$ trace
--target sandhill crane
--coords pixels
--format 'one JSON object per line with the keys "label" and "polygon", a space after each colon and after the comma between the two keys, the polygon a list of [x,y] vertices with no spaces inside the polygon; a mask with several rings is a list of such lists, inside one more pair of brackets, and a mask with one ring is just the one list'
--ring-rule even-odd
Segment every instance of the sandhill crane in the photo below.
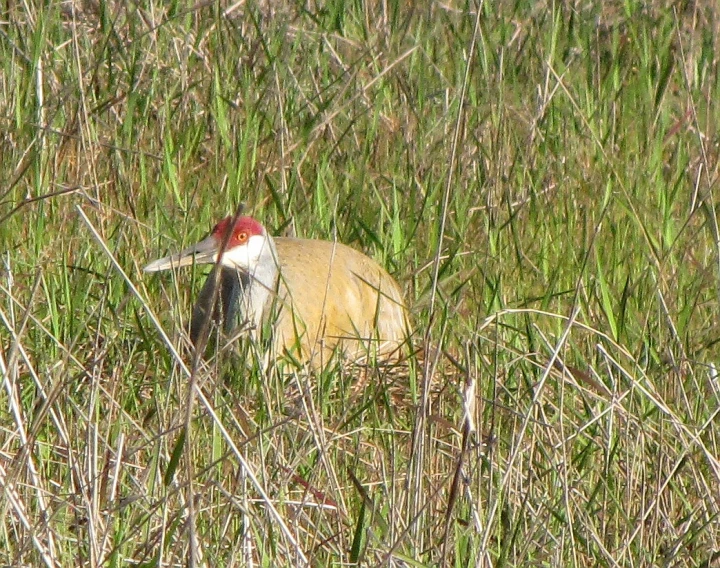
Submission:
{"label": "sandhill crane", "polygon": [[[193,310],[190,329],[191,340],[196,344],[208,317],[220,324],[227,335],[238,325],[248,326],[251,337],[257,340],[264,324],[271,323],[273,356],[286,355],[317,368],[325,364],[335,350],[341,350],[347,357],[355,359],[372,352],[380,359],[396,359],[409,334],[408,316],[398,284],[379,264],[365,255],[343,244],[319,240],[271,237],[261,223],[250,217],[227,217],[218,223],[207,238],[177,254],[154,261],[144,268],[146,273],[211,262],[216,265],[205,283]],[[220,271],[218,293],[214,294],[216,269]],[[217,298],[216,306],[210,306],[213,297]],[[221,250],[225,238],[228,246]]]}

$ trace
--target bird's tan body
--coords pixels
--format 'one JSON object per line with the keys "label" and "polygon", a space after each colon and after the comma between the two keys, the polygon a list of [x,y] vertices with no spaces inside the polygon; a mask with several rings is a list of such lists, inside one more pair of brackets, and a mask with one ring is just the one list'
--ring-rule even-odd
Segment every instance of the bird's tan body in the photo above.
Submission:
{"label": "bird's tan body", "polygon": [[397,283],[378,263],[354,249],[342,244],[319,240],[275,238],[280,274],[277,298],[279,308],[274,326],[274,344],[276,352],[296,352],[299,346],[303,358],[312,362],[325,362],[338,346],[349,358],[357,358],[373,352],[382,357],[397,356],[401,345],[406,342],[409,328],[407,314],[400,289]]}

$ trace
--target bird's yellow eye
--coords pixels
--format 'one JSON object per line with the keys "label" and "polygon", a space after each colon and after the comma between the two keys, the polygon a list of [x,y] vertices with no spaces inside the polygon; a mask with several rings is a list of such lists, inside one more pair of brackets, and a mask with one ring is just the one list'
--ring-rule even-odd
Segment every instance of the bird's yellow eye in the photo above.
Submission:
{"label": "bird's yellow eye", "polygon": [[248,233],[245,231],[241,231],[237,233],[236,232],[235,238],[239,244],[241,244],[245,243],[248,239]]}

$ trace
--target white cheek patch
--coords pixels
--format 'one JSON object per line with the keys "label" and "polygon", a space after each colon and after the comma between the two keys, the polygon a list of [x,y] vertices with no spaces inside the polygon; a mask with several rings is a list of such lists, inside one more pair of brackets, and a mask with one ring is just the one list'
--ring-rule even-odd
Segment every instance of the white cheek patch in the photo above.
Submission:
{"label": "white cheek patch", "polygon": [[237,246],[227,250],[223,254],[221,262],[223,266],[249,270],[255,268],[266,244],[266,240],[264,236],[260,235],[254,235],[243,245]]}

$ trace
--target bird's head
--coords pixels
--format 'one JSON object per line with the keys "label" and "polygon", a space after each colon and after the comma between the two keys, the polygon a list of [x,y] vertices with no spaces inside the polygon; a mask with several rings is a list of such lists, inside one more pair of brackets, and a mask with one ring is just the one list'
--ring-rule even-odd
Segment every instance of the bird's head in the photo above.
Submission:
{"label": "bird's head", "polygon": [[258,221],[250,217],[238,217],[233,224],[233,217],[227,217],[215,225],[209,236],[196,244],[187,248],[176,254],[159,259],[149,264],[144,268],[144,272],[154,272],[176,268],[193,264],[212,264],[216,263],[224,241],[228,238],[227,245],[220,259],[220,264],[227,267],[250,271],[256,268],[262,256],[272,252],[272,245],[265,229]]}

